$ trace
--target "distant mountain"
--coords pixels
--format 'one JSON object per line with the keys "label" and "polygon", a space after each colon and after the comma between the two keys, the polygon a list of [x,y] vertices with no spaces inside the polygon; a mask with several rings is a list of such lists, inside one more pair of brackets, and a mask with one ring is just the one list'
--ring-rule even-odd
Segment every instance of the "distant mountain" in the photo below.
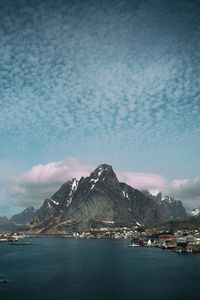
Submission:
{"label": "distant mountain", "polygon": [[200,208],[196,208],[192,210],[191,215],[191,216],[196,217],[200,217]]}
{"label": "distant mountain", "polygon": [[106,164],[99,166],[91,173],[89,177],[83,178],[78,182],[75,178],[63,184],[59,190],[50,198],[45,200],[40,209],[36,211],[34,219],[26,226],[26,229],[33,232],[42,232],[55,233],[69,231],[79,231],[105,224],[127,225],[129,226],[139,224],[145,225],[155,223],[155,224],[165,222],[171,218],[184,217],[186,216],[185,210],[181,202],[166,196],[158,195],[152,198],[151,195],[147,195],[133,188],[125,183],[119,182],[111,166]]}
{"label": "distant mountain", "polygon": [[35,216],[36,211],[33,206],[26,208],[25,210],[20,213],[13,216],[9,219],[5,217],[0,217],[0,232],[4,231],[11,232],[15,232],[21,230],[24,225],[32,220]]}
{"label": "distant mountain", "polygon": [[9,219],[8,218],[4,216],[5,217],[0,217],[0,225],[5,225],[9,223]]}
{"label": "distant mountain", "polygon": [[167,219],[176,218],[186,218],[187,216],[186,211],[182,203],[182,201],[178,200],[176,200],[173,198],[169,196],[165,195],[160,192],[156,195],[152,195],[149,191],[142,191],[145,195],[155,201],[161,208],[164,213],[165,217],[169,218]]}
{"label": "distant mountain", "polygon": [[171,218],[185,218],[187,215],[184,207],[181,200],[176,200],[170,196],[164,195],[160,192],[154,198],[155,200],[162,209],[165,215],[168,219]]}
{"label": "distant mountain", "polygon": [[31,206],[27,208],[20,213],[15,215],[11,217],[10,221],[18,225],[24,225],[34,218],[35,216],[36,211],[34,207],[32,206]]}
{"label": "distant mountain", "polygon": [[6,217],[0,217],[0,232],[13,231],[17,231],[18,229],[18,227],[14,224]]}

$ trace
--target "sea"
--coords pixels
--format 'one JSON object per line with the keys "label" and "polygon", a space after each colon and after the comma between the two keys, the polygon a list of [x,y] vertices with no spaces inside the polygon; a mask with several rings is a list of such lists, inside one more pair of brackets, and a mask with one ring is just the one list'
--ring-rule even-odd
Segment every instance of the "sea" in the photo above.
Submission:
{"label": "sea", "polygon": [[148,299],[155,300],[174,300],[178,299],[183,300],[195,300],[200,299],[200,254],[182,254],[156,248],[132,247],[128,247],[130,241],[125,239],[115,240],[78,239],[51,237],[45,238],[27,238],[13,244],[9,244],[5,242],[0,242],[0,272],[1,280],[6,278],[7,282],[0,284],[0,300],[72,300],[105,300],[140,299],[144,300]]}

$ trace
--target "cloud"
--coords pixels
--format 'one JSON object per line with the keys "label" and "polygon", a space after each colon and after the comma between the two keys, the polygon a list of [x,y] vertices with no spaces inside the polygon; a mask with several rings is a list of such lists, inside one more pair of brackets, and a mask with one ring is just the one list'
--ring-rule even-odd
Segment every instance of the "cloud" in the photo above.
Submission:
{"label": "cloud", "polygon": [[183,200],[184,204],[185,204],[186,208],[196,207],[200,207],[200,176],[197,176],[196,178],[189,180],[186,179],[178,182],[179,181],[173,181],[171,185],[170,193],[176,198]]}
{"label": "cloud", "polygon": [[79,146],[86,152],[101,149],[110,152],[126,145],[128,149],[136,150],[144,145],[153,147],[161,145],[169,145],[170,141],[188,140],[192,135],[195,140],[199,135],[200,120],[199,105],[199,43],[199,32],[193,28],[199,28],[199,15],[194,2],[191,6],[192,22],[185,16],[189,8],[175,0],[176,11],[161,4],[155,6],[146,0],[142,5],[139,1],[124,1],[120,4],[116,1],[106,2],[100,5],[91,1],[81,1],[56,3],[50,0],[28,5],[16,4],[18,9],[11,9],[5,0],[0,11],[0,17],[2,21],[0,53],[2,57],[1,61],[0,88],[0,129],[3,133],[0,140],[1,152],[12,154],[25,152],[29,156],[27,145],[34,143],[40,151],[57,153],[59,150],[61,158],[68,150],[74,152]]}
{"label": "cloud", "polygon": [[79,164],[75,158],[69,157],[62,161],[61,161],[44,164],[37,165],[33,167],[28,171],[18,175],[9,179],[10,185],[8,190],[7,190],[9,197],[13,199],[13,204],[20,204],[24,206],[33,205],[37,207],[42,204],[43,200],[48,197],[55,193],[58,188],[65,182],[73,178],[79,179],[83,176],[87,176],[92,170],[92,166]]}
{"label": "cloud", "polygon": [[159,192],[160,191],[166,190],[166,188],[168,185],[168,183],[164,176],[156,174],[144,173],[124,172],[117,172],[119,179],[119,180],[124,182],[137,189],[142,190],[148,190],[152,193],[155,194]]}
{"label": "cloud", "polygon": [[27,183],[40,183],[42,184],[47,182],[51,183],[56,182],[60,183],[70,178],[75,177],[79,178],[88,174],[88,170],[91,170],[91,167],[82,165],[78,163],[78,162],[75,158],[69,157],[62,161],[48,163],[46,164],[42,164],[32,167],[30,171],[26,172],[19,176],[14,179],[18,183],[22,182]]}

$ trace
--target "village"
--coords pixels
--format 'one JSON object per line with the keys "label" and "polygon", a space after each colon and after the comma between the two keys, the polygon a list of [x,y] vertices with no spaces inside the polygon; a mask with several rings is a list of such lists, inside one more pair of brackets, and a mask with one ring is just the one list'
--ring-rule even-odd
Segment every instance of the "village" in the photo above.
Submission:
{"label": "village", "polygon": [[166,250],[172,250],[179,253],[200,253],[200,229],[192,230],[179,230],[173,233],[168,230],[164,231],[151,232],[149,229],[145,229],[141,227],[137,226],[130,228],[125,226],[123,227],[107,227],[93,228],[87,231],[79,232],[74,232],[62,234],[53,234],[49,235],[43,234],[27,234],[22,232],[12,233],[8,232],[4,232],[0,233],[0,242],[17,242],[21,239],[31,237],[55,237],[65,238],[86,239],[126,239],[130,240],[129,247],[154,247]]}
{"label": "village", "polygon": [[78,239],[94,239],[92,238],[101,239],[130,239],[130,247],[138,247],[136,246],[145,247],[154,247],[171,250],[175,251],[179,253],[195,253],[200,252],[200,230],[179,230],[174,233],[169,231],[151,232],[148,230],[144,230],[137,226],[132,228],[124,227],[118,227],[112,228],[106,227],[102,227],[98,229],[93,229],[79,233],[77,232],[72,234],[62,235],[62,238],[72,237]]}
{"label": "village", "polygon": [[19,232],[14,233],[10,232],[0,232],[0,242],[16,242],[20,239],[22,239],[26,237],[27,236],[23,233]]}

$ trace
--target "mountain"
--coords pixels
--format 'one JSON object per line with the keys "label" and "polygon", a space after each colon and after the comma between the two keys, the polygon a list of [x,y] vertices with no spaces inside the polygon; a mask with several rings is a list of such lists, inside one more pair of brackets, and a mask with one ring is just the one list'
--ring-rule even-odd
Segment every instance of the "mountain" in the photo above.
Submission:
{"label": "mountain", "polygon": [[33,206],[31,206],[27,208],[20,213],[15,215],[11,217],[10,221],[14,223],[15,224],[20,225],[24,225],[30,221],[30,220],[34,218],[36,210],[35,209]]}
{"label": "mountain", "polygon": [[83,178],[80,181],[70,206],[68,208],[64,213],[65,219],[75,220],[84,226],[85,225],[91,224],[96,221],[101,222],[112,222],[126,224],[135,224],[135,221],[148,223],[152,220],[157,222],[157,211],[153,202],[138,191],[125,184],[119,182],[111,166],[107,165],[101,165],[93,171],[89,177]]}
{"label": "mountain", "polygon": [[164,195],[160,192],[154,198],[154,199],[161,208],[165,215],[168,219],[173,218],[185,218],[187,215],[184,207],[181,200],[176,200],[170,196]]}
{"label": "mountain", "polygon": [[4,216],[5,217],[0,217],[0,225],[7,225],[9,223],[9,219],[8,218]]}
{"label": "mountain", "polygon": [[52,216],[58,216],[62,214],[67,208],[70,204],[71,202],[78,185],[78,181],[75,179],[73,179],[63,184],[59,190],[50,198],[46,199],[45,200],[41,208],[37,211],[36,216],[36,217],[39,222]]}
{"label": "mountain", "polygon": [[175,218],[186,218],[187,216],[185,209],[182,203],[182,201],[178,200],[176,200],[173,198],[169,196],[165,195],[160,192],[156,195],[152,195],[150,192],[145,190],[146,191],[142,191],[144,195],[145,195],[153,200],[159,205],[163,212],[166,218],[167,217],[168,219]]}
{"label": "mountain", "polygon": [[0,217],[0,232],[16,231],[19,229],[16,225],[11,222],[7,217]]}
{"label": "mountain", "polygon": [[50,198],[46,199],[40,209],[36,211],[34,219],[26,226],[26,230],[34,232],[42,232],[55,233],[69,231],[82,231],[93,227],[112,224],[120,226],[124,225],[131,226],[139,223],[145,225],[153,223],[163,223],[171,218],[182,217],[186,215],[183,207],[181,201],[172,200],[166,201],[159,198],[154,199],[124,183],[119,182],[111,166],[106,164],[98,166],[87,178],[82,177],[79,182],[75,178],[63,184],[59,190]]}
{"label": "mountain", "polygon": [[36,211],[33,206],[26,208],[25,210],[20,213],[13,216],[9,219],[5,217],[0,217],[0,232],[4,231],[11,232],[16,232],[20,230],[24,225],[32,220],[35,216]]}
{"label": "mountain", "polygon": [[196,208],[192,210],[191,215],[191,216],[196,217],[200,217],[200,208]]}

